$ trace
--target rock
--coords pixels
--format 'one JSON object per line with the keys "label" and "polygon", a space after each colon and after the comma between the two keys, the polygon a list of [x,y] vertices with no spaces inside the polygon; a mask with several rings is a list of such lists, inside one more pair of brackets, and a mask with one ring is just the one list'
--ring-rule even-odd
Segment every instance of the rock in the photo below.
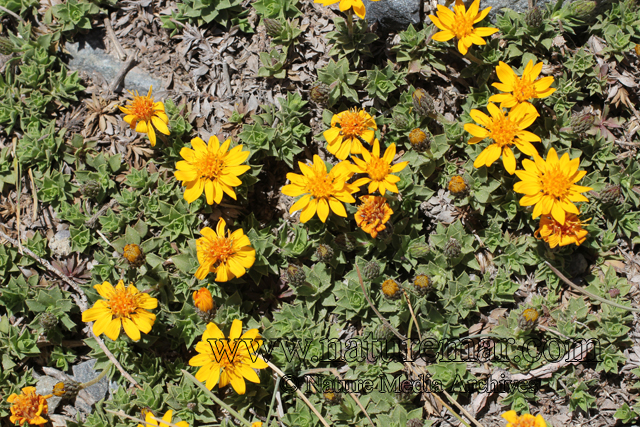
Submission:
{"label": "rock", "polygon": [[[34,373],[34,377],[38,380],[36,384],[36,393],[45,396],[51,394],[54,386],[56,384],[61,380],[48,376],[37,376],[37,373]],[[54,396],[47,398],[48,413],[53,413],[61,401],[61,397]]]}
{"label": "rock", "polygon": [[[480,6],[480,10],[483,10],[488,7],[493,7],[489,13],[488,18],[492,23],[495,23],[497,13],[502,13],[500,9],[507,8],[520,13],[526,13],[529,9],[529,0],[481,0]],[[544,8],[549,3],[555,3],[555,0],[537,0],[536,3],[540,8]],[[438,3],[444,5],[447,0],[438,0]],[[472,1],[464,1],[465,5],[470,5]],[[568,4],[574,0],[565,0],[565,4]]]}
{"label": "rock", "polygon": [[[84,389],[79,392],[74,406],[81,412],[90,413],[93,404],[94,404],[105,397],[109,388],[108,378],[104,377],[97,383]],[[100,373],[95,371],[93,367],[96,361],[95,358],[79,364],[72,367],[76,382],[85,383],[97,377]]]}
{"label": "rock", "polygon": [[366,10],[366,19],[369,24],[377,23],[379,31],[389,33],[387,32],[397,33],[406,30],[410,24],[417,25],[421,23],[420,11],[421,7],[421,0],[383,0],[377,1],[363,0]]}
{"label": "rock", "polygon": [[588,268],[589,264],[583,255],[579,252],[574,252],[571,256],[566,266],[567,272],[570,277],[574,277],[579,276],[586,272]]}
{"label": "rock", "polygon": [[71,253],[70,236],[70,230],[60,230],[53,236],[49,242],[49,247],[54,253],[58,257],[63,257],[68,255]]}
{"label": "rock", "polygon": [[[67,43],[65,47],[71,57],[68,65],[71,71],[83,71],[90,75],[93,80],[98,84],[98,86],[111,84],[122,67],[124,63],[117,58],[106,53],[102,46],[102,40],[89,36],[83,40],[73,43]],[[145,96],[148,92],[152,85],[154,92],[165,90],[161,80],[153,77],[139,66],[135,66],[127,74],[124,81],[124,87],[129,90],[136,90]]]}

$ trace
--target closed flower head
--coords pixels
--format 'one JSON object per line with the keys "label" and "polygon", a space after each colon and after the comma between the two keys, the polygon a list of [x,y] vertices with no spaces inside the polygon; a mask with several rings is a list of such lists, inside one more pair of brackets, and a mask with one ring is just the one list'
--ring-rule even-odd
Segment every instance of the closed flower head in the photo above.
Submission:
{"label": "closed flower head", "polygon": [[25,422],[32,425],[40,425],[48,422],[42,415],[46,415],[48,410],[47,399],[53,395],[42,396],[36,393],[36,387],[23,387],[20,395],[13,393],[7,398],[7,402],[11,403],[10,412],[11,410],[10,423],[17,423],[22,426]]}
{"label": "closed flower head", "polygon": [[339,159],[344,160],[351,154],[360,154],[363,148],[361,140],[371,144],[374,139],[374,133],[377,128],[377,125],[371,116],[363,110],[352,109],[334,115],[331,122],[331,128],[322,134],[328,143],[327,150]]}
{"label": "closed flower head", "polygon": [[367,195],[359,198],[364,203],[358,207],[358,211],[355,215],[355,219],[358,226],[371,235],[372,238],[376,238],[379,232],[386,229],[385,223],[388,221],[393,212],[384,197]]}
{"label": "closed flower head", "polygon": [[165,108],[162,102],[155,102],[151,95],[152,89],[151,86],[147,96],[140,96],[137,91],[135,93],[129,92],[134,97],[130,104],[124,107],[119,106],[120,110],[125,114],[124,121],[129,124],[131,129],[135,129],[136,132],[146,133],[153,147],[156,143],[156,136],[154,127],[161,133],[166,135],[170,134],[168,127],[169,119],[165,112]]}
{"label": "closed flower head", "polygon": [[457,0],[452,11],[441,5],[437,6],[437,16],[429,15],[429,17],[432,21],[441,31],[433,35],[433,40],[445,42],[455,37],[458,41],[458,49],[464,56],[472,44],[481,45],[487,44],[482,37],[488,37],[499,30],[495,28],[485,27],[474,28],[473,25],[483,20],[487,15],[492,7],[485,8],[481,13],[479,9],[480,0],[475,0],[467,11],[462,0]]}
{"label": "closed flower head", "polygon": [[500,103],[500,108],[511,108],[521,103],[524,103],[537,98],[545,98],[551,95],[556,89],[550,87],[554,80],[553,76],[549,76],[537,79],[543,67],[543,63],[534,64],[531,59],[525,68],[522,77],[519,77],[512,68],[505,63],[501,61],[496,68],[497,75],[501,82],[491,84],[503,93],[494,95],[489,98],[490,102]]}
{"label": "closed flower head", "polygon": [[217,325],[209,323],[202,337],[202,341],[197,344],[195,349],[199,354],[190,359],[189,366],[201,367],[196,374],[196,378],[204,384],[210,391],[217,383],[221,387],[231,384],[234,390],[239,394],[244,394],[246,390],[245,379],[254,383],[260,383],[260,380],[254,369],[264,369],[269,365],[255,353],[262,344],[262,340],[257,329],[250,329],[242,335],[242,321],[235,319],[232,324],[228,339],[224,335]]}
{"label": "closed flower head", "polygon": [[318,155],[314,155],[312,165],[308,165],[298,162],[302,175],[288,172],[287,177],[291,183],[282,187],[282,194],[293,197],[303,196],[290,207],[290,214],[301,209],[300,221],[304,223],[311,219],[317,213],[319,218],[322,222],[326,221],[330,210],[341,217],[347,217],[346,211],[342,203],[355,203],[352,194],[358,191],[358,187],[346,182],[353,174],[351,162],[347,161],[340,162],[328,172],[325,164]]}
{"label": "closed flower head", "polygon": [[197,137],[191,140],[192,149],[185,147],[181,149],[180,154],[185,160],[177,162],[175,176],[177,180],[182,181],[182,185],[186,187],[184,198],[188,203],[192,203],[205,192],[207,204],[220,203],[225,193],[235,200],[237,196],[233,189],[243,183],[238,177],[250,169],[249,165],[241,165],[247,159],[250,153],[242,150],[243,146],[239,145],[229,150],[231,139],[226,140],[221,146],[217,137],[212,135],[209,140],[208,145],[201,139]]}
{"label": "closed flower head", "polygon": [[377,138],[373,144],[372,152],[370,153],[365,149],[362,150],[363,159],[353,158],[355,165],[352,166],[352,170],[357,173],[367,174],[369,176],[358,179],[353,184],[358,187],[369,183],[368,192],[371,193],[378,191],[383,195],[388,191],[395,193],[399,192],[396,183],[400,181],[400,177],[391,174],[402,171],[407,165],[409,161],[400,162],[394,165],[390,165],[396,154],[396,148],[395,144],[391,144],[386,150],[384,156],[380,158],[380,146]]}
{"label": "closed flower head", "polygon": [[113,340],[117,339],[122,328],[131,340],[138,341],[141,337],[140,332],[149,333],[156,319],[155,314],[146,311],[157,307],[157,299],[151,297],[146,293],[140,292],[132,283],[126,287],[121,279],[115,288],[107,281],[93,286],[104,299],[96,301],[93,307],[82,313],[82,321],[87,322],[94,321],[93,332],[97,336],[103,333]]}
{"label": "closed flower head", "polygon": [[255,262],[255,251],[251,246],[251,242],[241,228],[232,233],[228,229],[225,235],[226,222],[221,217],[215,231],[208,227],[206,227],[200,231],[203,237],[196,240],[197,255],[200,266],[194,276],[202,281],[210,272],[216,273],[216,281],[221,282],[225,282],[234,278],[243,276],[246,272]]}
{"label": "closed flower head", "polygon": [[566,152],[559,160],[555,148],[550,148],[546,161],[536,154],[533,161],[526,159],[522,162],[524,170],[516,171],[516,175],[522,180],[514,184],[514,191],[525,194],[520,200],[520,206],[530,206],[535,205],[533,211],[533,219],[543,215],[550,215],[561,225],[565,224],[566,213],[572,213],[579,216],[579,211],[574,202],[587,202],[588,200],[582,193],[592,190],[593,188],[575,185],[586,175],[586,171],[577,171],[580,163],[579,157],[571,160]]}
{"label": "closed flower head", "polygon": [[215,305],[211,294],[208,289],[203,287],[193,293],[194,305],[201,311],[206,313],[206,312],[212,311]]}
{"label": "closed flower head", "polygon": [[546,423],[541,415],[534,416],[530,414],[524,414],[518,417],[516,411],[512,410],[506,412],[501,415],[507,422],[506,427],[547,427]]}
{"label": "closed flower head", "polygon": [[531,156],[538,154],[531,142],[541,140],[538,136],[524,129],[531,125],[538,116],[536,109],[530,104],[521,104],[514,108],[507,114],[493,103],[489,103],[487,107],[491,117],[475,109],[471,110],[470,114],[473,119],[483,127],[470,123],[464,125],[464,129],[473,135],[468,144],[475,144],[486,138],[491,138],[494,142],[483,150],[474,161],[474,167],[490,166],[502,156],[503,165],[509,174],[514,174],[516,167],[516,160],[513,152],[510,147],[514,145],[525,154]]}
{"label": "closed flower head", "polygon": [[584,242],[588,233],[582,227],[586,221],[581,221],[578,216],[572,213],[565,213],[565,224],[561,224],[552,217],[548,215],[541,216],[539,227],[535,233],[535,237],[543,240],[548,243],[550,248],[558,246],[565,246],[574,244],[578,246]]}
{"label": "closed flower head", "polygon": [[138,423],[138,427],[158,426],[161,427],[169,427],[169,423],[174,424],[179,427],[189,427],[189,424],[185,421],[176,422],[172,422],[172,418],[173,410],[168,410],[162,418],[162,421],[158,422],[150,411],[146,412],[145,417],[145,425],[139,424]]}

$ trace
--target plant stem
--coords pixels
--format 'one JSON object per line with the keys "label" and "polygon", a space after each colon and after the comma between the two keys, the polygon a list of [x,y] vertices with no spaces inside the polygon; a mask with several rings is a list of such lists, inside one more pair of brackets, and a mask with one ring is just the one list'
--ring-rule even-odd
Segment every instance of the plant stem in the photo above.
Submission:
{"label": "plant stem", "polygon": [[85,383],[80,384],[80,389],[84,389],[93,385],[97,383],[109,373],[111,369],[112,363],[110,363],[108,367],[103,370],[98,376],[91,380]]}
{"label": "plant stem", "polygon": [[269,408],[265,423],[265,427],[269,427],[269,422],[273,411],[274,405],[276,399],[276,395],[279,389],[279,385],[281,380],[281,376],[277,376],[276,382],[274,388],[274,393],[273,393],[271,402]]}
{"label": "plant stem", "polygon": [[181,370],[185,377],[189,379],[192,383],[204,391],[212,400],[223,408],[227,410],[230,414],[243,423],[246,427],[251,427],[251,423],[243,417],[236,411],[220,399],[206,387],[203,383],[199,381],[191,374],[183,369]]}
{"label": "plant stem", "polygon": [[353,12],[352,8],[351,8],[347,10],[347,22],[346,20],[348,30],[348,34],[349,38],[353,38]]}

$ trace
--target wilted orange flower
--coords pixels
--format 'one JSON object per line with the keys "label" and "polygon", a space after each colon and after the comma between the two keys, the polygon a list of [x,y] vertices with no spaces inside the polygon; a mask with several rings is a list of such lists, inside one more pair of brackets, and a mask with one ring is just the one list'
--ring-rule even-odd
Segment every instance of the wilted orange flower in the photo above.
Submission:
{"label": "wilted orange flower", "polygon": [[363,110],[352,109],[334,115],[331,122],[331,128],[322,134],[328,143],[327,150],[336,156],[339,160],[344,160],[351,154],[360,154],[363,148],[360,139],[370,144],[373,142],[377,125],[371,116]]}
{"label": "wilted orange flower", "polygon": [[108,281],[93,286],[104,299],[96,301],[93,307],[83,312],[82,317],[83,322],[95,321],[92,332],[97,336],[103,333],[113,340],[118,339],[122,327],[131,340],[138,341],[141,337],[140,332],[149,333],[157,317],[148,310],[157,308],[157,299],[150,297],[147,293],[141,292],[131,283],[126,287],[121,279],[115,289]]}
{"label": "wilted orange flower", "polygon": [[378,191],[383,195],[388,191],[395,193],[399,192],[396,183],[400,181],[400,177],[391,174],[402,171],[408,165],[409,161],[399,162],[392,166],[391,163],[394,159],[396,154],[396,148],[395,144],[391,144],[386,150],[384,156],[380,158],[380,146],[377,138],[373,144],[373,148],[371,153],[363,148],[362,151],[363,160],[353,157],[355,163],[352,167],[353,172],[367,174],[368,177],[361,178],[355,181],[353,185],[359,187],[365,184],[369,183],[368,192],[371,193]]}
{"label": "wilted orange flower", "polygon": [[192,203],[204,193],[208,204],[221,203],[224,192],[235,200],[237,196],[233,189],[243,183],[238,177],[250,169],[250,165],[241,165],[249,156],[249,151],[242,151],[244,145],[239,145],[229,150],[231,139],[227,139],[221,146],[217,136],[211,136],[207,145],[201,138],[197,137],[191,140],[192,149],[185,147],[181,149],[180,154],[185,160],[176,162],[176,170],[174,174],[177,180],[183,181],[182,185],[186,187],[184,198],[188,203]]}
{"label": "wilted orange flower", "polygon": [[530,414],[524,414],[518,417],[516,411],[512,410],[506,412],[501,415],[508,423],[507,423],[506,427],[546,427],[546,423],[541,415],[534,416]]}
{"label": "wilted orange flower", "polygon": [[53,395],[42,396],[36,393],[36,387],[24,387],[20,395],[13,393],[7,398],[7,402],[12,404],[10,408],[11,413],[10,420],[11,423],[17,423],[22,426],[25,422],[33,425],[39,425],[47,423],[47,420],[41,416],[46,415],[48,411],[47,399]]}
{"label": "wilted orange flower", "polygon": [[254,383],[260,383],[260,380],[254,369],[264,369],[269,365],[255,353],[263,343],[257,329],[250,329],[242,335],[242,322],[236,318],[232,324],[228,339],[224,335],[217,325],[209,322],[200,342],[194,347],[199,354],[193,357],[189,361],[190,366],[200,367],[195,376],[201,382],[210,390],[219,382],[219,388],[230,384],[238,394],[244,394],[246,390],[245,379]]}
{"label": "wilted orange flower", "polygon": [[493,34],[499,30],[497,28],[485,27],[474,28],[473,25],[483,20],[492,8],[490,6],[479,13],[479,8],[480,0],[475,0],[467,12],[462,0],[457,0],[452,11],[441,5],[437,6],[437,16],[429,15],[429,17],[432,21],[441,31],[433,35],[433,40],[445,42],[453,38],[458,38],[458,49],[464,56],[472,44],[481,45],[487,44],[482,38]]}
{"label": "wilted orange flower", "polygon": [[208,289],[203,287],[196,291],[194,291],[193,296],[194,304],[199,310],[203,312],[207,312],[211,311],[214,307],[214,302],[211,294]]}
{"label": "wilted orange flower", "polygon": [[196,241],[197,251],[197,255],[200,266],[194,276],[202,281],[211,271],[216,273],[216,281],[221,282],[225,282],[234,278],[243,276],[246,272],[255,262],[255,250],[251,247],[251,243],[248,237],[244,234],[243,229],[239,229],[231,233],[228,229],[225,236],[226,221],[220,218],[215,231],[208,227],[206,227],[199,232],[204,236]]}
{"label": "wilted orange flower", "polygon": [[385,224],[393,213],[393,211],[388,204],[384,197],[367,195],[359,198],[364,203],[359,206],[355,217],[357,225],[362,228],[365,232],[370,234],[372,238],[376,238],[378,233],[386,228]]}
{"label": "wilted orange flower", "polygon": [[152,87],[150,88],[147,96],[140,96],[137,91],[135,93],[129,92],[133,97],[132,102],[124,107],[119,106],[119,109],[125,114],[124,121],[129,124],[131,129],[135,129],[136,132],[146,133],[153,147],[156,143],[156,136],[154,126],[161,133],[167,135],[171,134],[168,128],[169,119],[165,112],[165,108],[163,102],[155,102],[151,95]]}
{"label": "wilted orange flower", "polygon": [[558,246],[564,246],[574,244],[578,246],[583,243],[586,239],[588,232],[582,228],[583,224],[587,221],[581,221],[578,216],[572,213],[566,213],[565,218],[565,223],[561,224],[549,215],[545,215],[541,216],[539,227],[535,233],[536,238],[541,239],[548,243],[550,248]]}

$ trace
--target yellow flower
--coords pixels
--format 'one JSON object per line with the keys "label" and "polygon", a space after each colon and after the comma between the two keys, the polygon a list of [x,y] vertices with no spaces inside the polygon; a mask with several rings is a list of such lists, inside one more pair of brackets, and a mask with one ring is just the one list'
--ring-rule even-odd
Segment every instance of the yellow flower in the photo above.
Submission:
{"label": "yellow flower", "polygon": [[[159,422],[152,418],[156,418],[150,411],[146,412],[145,421],[146,425],[138,424],[138,427],[148,427],[148,425],[164,427],[169,427],[168,423],[172,423],[172,416],[173,410],[168,410],[162,418],[163,422],[157,423]],[[189,427],[189,424],[185,421],[181,421],[173,424],[179,427]]]}
{"label": "yellow flower", "polygon": [[524,414],[518,417],[515,410],[505,412],[501,416],[508,422],[506,427],[546,427],[546,423],[541,415],[534,416],[530,414]]}
{"label": "yellow flower", "polygon": [[534,65],[533,60],[530,60],[525,68],[522,77],[518,77],[513,69],[505,63],[501,61],[496,68],[497,75],[501,82],[491,84],[504,93],[494,95],[489,98],[490,102],[500,103],[500,108],[511,108],[535,98],[541,99],[550,96],[556,89],[549,87],[555,81],[551,75],[537,80],[543,66],[543,62]]}
{"label": "yellow flower", "polygon": [[502,155],[503,164],[509,174],[514,174],[516,166],[516,160],[510,146],[514,145],[527,155],[532,156],[537,154],[535,147],[529,142],[541,140],[538,136],[524,129],[531,125],[538,116],[536,109],[530,104],[521,104],[511,110],[507,115],[493,103],[489,103],[487,108],[492,117],[490,117],[476,109],[471,110],[470,114],[473,119],[485,128],[470,123],[464,125],[464,129],[475,137],[469,139],[469,144],[474,144],[488,137],[495,142],[483,150],[474,161],[474,167],[490,166]]}
{"label": "yellow flower", "polygon": [[458,49],[464,56],[472,44],[481,45],[487,44],[482,38],[493,34],[499,30],[497,28],[485,27],[474,28],[473,25],[483,20],[492,8],[490,6],[479,13],[479,6],[480,0],[475,0],[471,5],[468,11],[466,10],[462,0],[457,0],[452,11],[441,5],[437,6],[437,16],[429,15],[430,19],[441,31],[433,35],[433,40],[445,42],[453,38],[458,38]]}
{"label": "yellow flower", "polygon": [[135,129],[136,132],[146,133],[153,147],[156,143],[156,136],[154,127],[161,133],[166,135],[170,134],[168,127],[169,119],[165,112],[165,108],[162,102],[155,102],[151,95],[152,87],[150,88],[147,96],[140,96],[137,91],[135,93],[129,92],[133,97],[132,102],[124,107],[119,106],[119,109],[125,114],[124,121],[129,124],[131,129]]}
{"label": "yellow flower", "polygon": [[371,144],[374,139],[375,132],[377,125],[371,116],[363,110],[352,109],[334,115],[331,122],[331,128],[322,134],[328,143],[327,149],[339,159],[344,160],[351,154],[360,154],[363,148],[361,140]]}
{"label": "yellow flower", "polygon": [[251,426],[252,427],[262,427],[262,424],[264,423],[260,422],[253,422]]}
{"label": "yellow flower", "polygon": [[[339,7],[340,11],[344,12],[345,11],[352,8],[356,15],[361,19],[365,19],[366,10],[364,4],[361,0],[314,0],[314,3],[319,3],[323,5],[323,6],[327,6],[340,2]],[[379,1],[377,0],[371,0],[374,1]]]}
{"label": "yellow flower", "polygon": [[535,205],[533,212],[533,218],[550,214],[561,225],[565,224],[565,212],[578,215],[579,211],[573,202],[587,202],[588,200],[582,193],[592,190],[593,188],[575,185],[579,181],[586,175],[586,171],[577,171],[580,163],[579,157],[571,160],[566,152],[559,160],[555,148],[551,148],[545,161],[538,154],[533,155],[535,162],[528,159],[523,160],[524,170],[516,171],[516,175],[522,180],[514,184],[514,191],[525,194],[520,200],[520,206],[527,206]]}
{"label": "yellow flower", "polygon": [[467,189],[467,185],[463,177],[458,175],[454,175],[450,180],[448,184],[448,188],[451,193],[454,194],[459,194],[465,192]]}
{"label": "yellow flower", "polygon": [[262,340],[257,329],[250,329],[241,336],[242,330],[242,321],[235,319],[232,324],[228,339],[228,341],[215,323],[209,323],[202,337],[202,341],[197,344],[195,348],[199,354],[191,358],[189,362],[190,366],[201,367],[195,375],[198,380],[205,383],[206,387],[210,390],[219,382],[219,387],[224,387],[230,383],[235,391],[239,394],[244,394],[246,390],[245,379],[254,383],[260,383],[259,377],[253,369],[264,369],[269,365],[255,353],[262,344]]}
{"label": "yellow flower", "polygon": [[157,308],[157,299],[151,297],[147,294],[141,292],[132,284],[125,288],[124,283],[121,279],[115,288],[110,283],[105,281],[102,285],[98,284],[93,286],[104,299],[96,301],[93,307],[83,312],[82,317],[83,322],[95,321],[92,332],[97,336],[103,333],[113,340],[117,339],[123,326],[126,334],[134,341],[140,340],[140,332],[149,333],[156,319],[155,315],[146,310]]}
{"label": "yellow flower", "polygon": [[566,213],[564,226],[550,216],[544,215],[541,217],[539,227],[535,233],[536,238],[541,238],[548,243],[550,248],[558,246],[564,246],[574,244],[578,246],[584,242],[588,232],[581,227],[586,221],[581,221],[578,216],[572,213]]}
{"label": "yellow flower", "polygon": [[393,211],[388,204],[384,197],[367,195],[359,198],[364,203],[358,207],[358,211],[355,215],[356,222],[358,226],[371,235],[372,238],[376,238],[378,233],[386,228],[385,224],[393,213]]}
{"label": "yellow flower", "polygon": [[216,281],[221,282],[225,282],[237,277],[241,277],[246,273],[246,269],[250,268],[255,263],[255,250],[251,247],[251,243],[248,237],[244,234],[243,229],[238,229],[232,233],[228,230],[225,238],[225,232],[226,222],[221,217],[215,231],[208,227],[206,227],[199,232],[204,236],[196,241],[197,255],[200,266],[194,276],[202,281],[211,271],[216,273]]}
{"label": "yellow flower", "polygon": [[44,424],[48,421],[41,416],[46,415],[49,408],[47,404],[47,400],[51,395],[42,396],[36,393],[36,387],[24,387],[20,396],[14,393],[7,398],[7,402],[11,403],[11,416],[8,420],[14,423],[22,424],[27,423],[34,425]]}
{"label": "yellow flower", "polygon": [[358,187],[346,182],[353,174],[351,169],[352,165],[349,161],[343,161],[335,165],[328,173],[325,164],[318,155],[314,155],[313,162],[311,166],[298,162],[302,175],[292,173],[288,173],[287,177],[291,183],[282,187],[282,194],[293,197],[304,195],[291,206],[290,213],[301,210],[300,221],[304,223],[311,219],[317,212],[319,219],[324,223],[329,215],[330,209],[336,214],[343,217],[347,216],[345,208],[341,202],[354,203],[355,199],[350,195],[358,191]]}
{"label": "yellow flower", "polygon": [[243,182],[237,177],[249,170],[250,166],[241,164],[248,158],[250,152],[242,151],[243,145],[238,145],[229,151],[231,140],[226,140],[221,146],[217,137],[211,136],[207,145],[201,138],[197,137],[191,140],[192,149],[186,147],[182,148],[180,154],[185,160],[177,162],[175,176],[177,180],[183,181],[182,185],[187,187],[184,193],[184,199],[189,203],[193,202],[204,193],[208,204],[218,203],[222,202],[223,192],[235,200],[236,194],[232,187],[237,187]]}
{"label": "yellow flower", "polygon": [[196,291],[194,291],[193,295],[194,305],[201,311],[205,313],[211,311],[214,307],[214,302],[211,294],[208,289],[203,287]]}
{"label": "yellow flower", "polygon": [[373,148],[371,154],[363,147],[362,154],[364,160],[353,157],[355,163],[352,167],[352,170],[357,173],[366,173],[369,177],[361,178],[355,181],[353,185],[359,187],[365,184],[369,183],[368,192],[372,193],[378,190],[383,196],[388,191],[398,193],[399,191],[396,184],[401,179],[397,176],[391,174],[402,171],[410,162],[406,161],[390,166],[396,154],[396,148],[395,144],[391,144],[386,150],[384,156],[380,158],[380,147],[377,138],[373,144]]}

